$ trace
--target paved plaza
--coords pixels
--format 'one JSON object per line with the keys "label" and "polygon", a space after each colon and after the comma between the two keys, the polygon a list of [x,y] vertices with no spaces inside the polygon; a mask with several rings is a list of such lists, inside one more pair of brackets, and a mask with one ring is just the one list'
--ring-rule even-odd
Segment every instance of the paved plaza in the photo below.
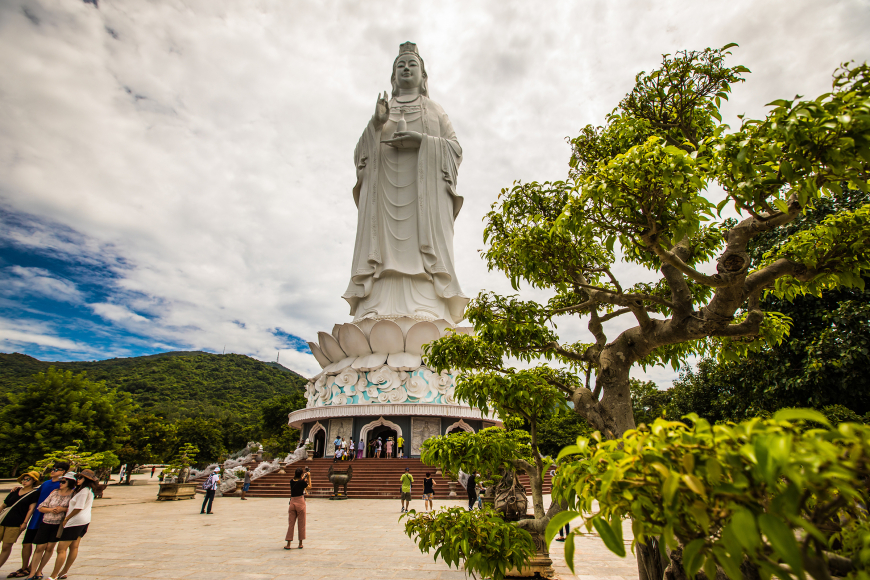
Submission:
{"label": "paved plaza", "polygon": [[[214,515],[200,515],[201,494],[194,501],[156,502],[156,478],[130,486],[109,486],[104,499],[95,501],[92,524],[82,543],[78,559],[69,576],[70,580],[148,579],[175,578],[189,580],[272,580],[365,579],[430,580],[465,579],[465,574],[421,552],[404,533],[399,521],[400,500],[363,500],[331,501],[324,499],[308,500],[307,539],[302,550],[283,550],[287,518],[287,499],[274,498],[215,498]],[[577,577],[583,580],[601,579],[634,580],[637,576],[633,556],[621,559],[611,554],[596,536],[578,538],[575,558]],[[554,541],[551,551],[558,577],[564,580],[575,578],[565,566],[562,545]],[[20,543],[0,572],[0,579],[20,567]],[[464,502],[435,501],[435,506],[459,505]],[[410,507],[421,509],[424,502],[415,500]],[[630,538],[630,528],[626,526],[626,538]]]}

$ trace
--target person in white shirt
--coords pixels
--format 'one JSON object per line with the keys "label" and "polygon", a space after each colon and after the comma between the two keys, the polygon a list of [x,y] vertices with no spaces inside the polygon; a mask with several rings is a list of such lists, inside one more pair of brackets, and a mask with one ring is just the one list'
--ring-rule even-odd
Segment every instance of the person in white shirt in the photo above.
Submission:
{"label": "person in white shirt", "polygon": [[218,465],[214,470],[205,483],[204,488],[206,491],[205,496],[200,513],[213,514],[212,505],[216,492],[220,484],[220,468]]}
{"label": "person in white shirt", "polygon": [[84,469],[76,475],[76,489],[69,503],[65,517],[61,525],[62,531],[59,538],[54,570],[47,580],[55,580],[65,578],[76,559],[82,538],[87,533],[91,518],[91,511],[99,479],[91,469]]}

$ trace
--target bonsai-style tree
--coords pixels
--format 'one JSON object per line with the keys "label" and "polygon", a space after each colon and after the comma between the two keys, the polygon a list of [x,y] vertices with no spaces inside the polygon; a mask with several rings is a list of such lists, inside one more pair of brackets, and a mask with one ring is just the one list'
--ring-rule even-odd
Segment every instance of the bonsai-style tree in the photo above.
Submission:
{"label": "bonsai-style tree", "polygon": [[83,442],[79,440],[74,440],[73,445],[67,446],[60,450],[47,453],[44,458],[37,462],[30,470],[35,470],[41,474],[46,473],[55,463],[62,462],[69,463],[71,471],[76,472],[85,469],[93,469],[100,480],[106,478],[113,468],[121,464],[119,459],[112,451],[98,452],[89,452],[80,450]]}
{"label": "bonsai-style tree", "polygon": [[[566,181],[521,183],[503,191],[487,216],[484,257],[490,269],[502,271],[517,290],[522,283],[553,293],[547,304],[484,292],[469,304],[465,314],[475,327],[475,335],[454,334],[430,344],[429,363],[463,372],[458,382],[470,403],[506,392],[518,380],[528,402],[547,385],[573,404],[573,408],[607,439],[617,439],[634,426],[629,376],[634,365],[683,365],[691,354],[745,355],[764,344],[778,343],[789,331],[788,319],[761,306],[765,292],[787,299],[840,287],[861,287],[870,262],[870,205],[839,211],[755,260],[747,250],[755,236],[784,227],[825,196],[847,187],[866,191],[870,161],[870,68],[845,64],[834,73],[832,91],[811,100],[776,100],[764,120],[743,119],[737,131],[721,123],[720,106],[749,69],[724,63],[731,46],[666,55],[659,69],[637,75],[635,86],[600,127],[587,126],[572,142],[573,152]],[[590,332],[590,342],[568,343],[556,334],[559,317],[580,317]],[[619,279],[618,262],[646,270],[657,278],[653,283]],[[641,564],[659,560],[653,545],[638,546]],[[661,567],[640,565],[641,580],[661,578]],[[604,323],[619,318],[619,332],[608,337]],[[720,218],[725,207],[733,207],[740,220]],[[511,358],[533,368],[524,370],[508,365]],[[547,366],[548,361],[566,370],[557,373]]]}
{"label": "bonsai-style tree", "polygon": [[178,483],[186,483],[190,467],[194,462],[199,451],[197,447],[190,443],[185,443],[179,449],[177,453],[173,458],[168,467],[164,472],[165,475],[179,478]]}

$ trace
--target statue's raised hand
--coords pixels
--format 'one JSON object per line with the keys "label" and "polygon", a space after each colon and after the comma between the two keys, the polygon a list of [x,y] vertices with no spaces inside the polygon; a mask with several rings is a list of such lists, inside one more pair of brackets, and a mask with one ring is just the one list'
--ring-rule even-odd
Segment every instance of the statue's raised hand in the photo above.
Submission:
{"label": "statue's raised hand", "polygon": [[376,105],[376,109],[373,117],[376,128],[381,129],[389,118],[390,110],[389,98],[386,91],[381,95],[379,94]]}

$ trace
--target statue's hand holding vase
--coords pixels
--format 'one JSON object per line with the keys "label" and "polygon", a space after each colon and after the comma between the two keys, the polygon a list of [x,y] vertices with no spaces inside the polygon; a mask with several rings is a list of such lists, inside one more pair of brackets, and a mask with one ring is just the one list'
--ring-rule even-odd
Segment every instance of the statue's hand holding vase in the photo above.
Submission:
{"label": "statue's hand holding vase", "polygon": [[391,139],[382,141],[382,143],[398,149],[419,149],[423,136],[422,134],[414,131],[399,131],[394,132]]}

